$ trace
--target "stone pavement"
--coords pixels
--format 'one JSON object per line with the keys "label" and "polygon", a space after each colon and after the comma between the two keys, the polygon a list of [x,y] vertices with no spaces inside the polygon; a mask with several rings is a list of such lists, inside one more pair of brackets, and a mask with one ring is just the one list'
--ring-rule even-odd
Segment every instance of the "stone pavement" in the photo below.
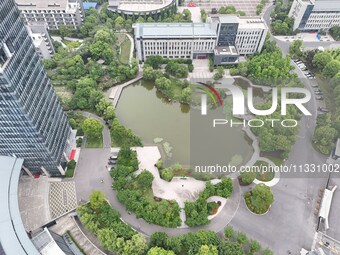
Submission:
{"label": "stone pavement", "polygon": [[51,220],[51,217],[49,213],[49,200],[48,202],[49,185],[48,178],[41,176],[40,178],[36,179],[26,176],[21,176],[19,180],[18,193],[18,199],[21,216],[24,226],[27,232],[36,230]]}
{"label": "stone pavement", "polygon": [[76,195],[75,184],[72,180],[67,182],[51,182],[50,184],[49,195],[49,202],[51,217],[53,219],[57,218],[77,208],[77,200]]}
{"label": "stone pavement", "polygon": [[198,81],[206,81],[206,79],[213,79],[213,75],[214,73],[209,71],[209,60],[207,59],[194,59],[193,62],[194,69],[193,72],[189,73],[188,79],[190,80],[195,79]]}

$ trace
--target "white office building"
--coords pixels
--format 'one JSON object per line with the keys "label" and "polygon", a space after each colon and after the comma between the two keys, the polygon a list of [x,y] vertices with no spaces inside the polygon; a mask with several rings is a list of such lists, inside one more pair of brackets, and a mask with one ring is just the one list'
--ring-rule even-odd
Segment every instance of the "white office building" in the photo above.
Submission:
{"label": "white office building", "polygon": [[222,64],[237,63],[239,55],[250,55],[262,50],[268,29],[262,18],[247,18],[236,15],[214,15],[209,17],[207,23],[140,23],[134,24],[134,31],[136,44],[137,58],[143,62],[149,56],[154,55],[158,55],[169,58],[179,58],[202,59],[206,58],[210,55],[214,55],[214,65]]}
{"label": "white office building", "polygon": [[298,29],[302,31],[316,31],[322,29],[327,30],[334,26],[340,26],[340,0],[294,0],[292,5],[288,16],[294,18],[294,23],[293,30]]}
{"label": "white office building", "polygon": [[75,28],[79,27],[82,23],[84,15],[82,4],[82,0],[16,0],[16,3],[21,13],[22,17],[26,24],[33,22],[39,22],[45,24],[49,30],[58,30],[60,25],[65,25],[70,27]]}
{"label": "white office building", "polygon": [[144,61],[148,56],[157,55],[168,58],[206,58],[208,53],[213,53],[217,36],[216,35],[216,31],[211,28],[210,24],[200,23],[138,23],[134,25],[135,29],[136,50],[138,59]]}

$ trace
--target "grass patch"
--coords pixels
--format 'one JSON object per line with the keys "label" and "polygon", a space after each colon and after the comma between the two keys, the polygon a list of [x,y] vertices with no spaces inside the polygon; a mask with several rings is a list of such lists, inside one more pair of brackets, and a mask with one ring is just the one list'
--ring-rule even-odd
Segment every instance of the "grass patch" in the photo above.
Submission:
{"label": "grass patch", "polygon": [[87,136],[86,141],[85,149],[86,148],[102,148],[103,146],[103,137],[102,135],[98,138],[99,137],[95,137]]}
{"label": "grass patch", "polygon": [[266,156],[267,158],[273,162],[276,166],[280,166],[283,165],[283,159],[278,157],[272,156]]}
{"label": "grass patch", "polygon": [[[260,167],[260,171],[256,171],[255,176],[256,179],[263,182],[268,182],[272,180],[275,176],[275,173],[272,168],[269,168],[269,164],[266,162],[258,160],[254,165]],[[262,171],[265,170],[267,171]]]}
{"label": "grass patch", "polygon": [[122,42],[120,46],[121,50],[119,57],[119,61],[124,64],[129,64],[130,52],[131,47],[131,43],[129,39],[129,38],[125,37],[127,38]]}
{"label": "grass patch", "polygon": [[336,111],[334,94],[334,89],[329,85],[329,81],[327,81],[319,77],[321,76],[317,75],[316,78],[316,80],[319,86],[323,93],[323,97],[325,102],[326,108],[328,108],[333,115]]}
{"label": "grass patch", "polygon": [[62,42],[69,48],[78,48],[81,44],[80,42],[67,40],[68,39],[63,39]]}

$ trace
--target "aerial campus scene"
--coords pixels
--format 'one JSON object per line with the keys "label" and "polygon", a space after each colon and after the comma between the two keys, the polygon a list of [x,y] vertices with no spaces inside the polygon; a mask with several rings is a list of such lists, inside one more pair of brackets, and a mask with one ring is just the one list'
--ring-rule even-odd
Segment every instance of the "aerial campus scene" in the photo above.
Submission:
{"label": "aerial campus scene", "polygon": [[119,254],[128,255],[307,255],[340,255],[340,126],[340,0],[53,0],[0,0],[0,172],[0,254],[87,255]]}

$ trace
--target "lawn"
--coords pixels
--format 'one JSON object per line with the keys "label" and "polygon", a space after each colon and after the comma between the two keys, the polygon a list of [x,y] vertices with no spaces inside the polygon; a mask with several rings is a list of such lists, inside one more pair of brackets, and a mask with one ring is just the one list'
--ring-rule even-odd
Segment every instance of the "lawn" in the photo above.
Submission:
{"label": "lawn", "polygon": [[255,163],[255,166],[263,166],[267,167],[267,171],[263,173],[261,168],[261,172],[256,172],[255,174],[255,178],[260,181],[266,182],[270,181],[275,177],[275,173],[272,168],[268,168],[269,164],[267,162],[261,161],[260,160]]}
{"label": "lawn", "polygon": [[119,57],[119,61],[124,64],[129,64],[130,53],[131,43],[128,37],[126,35],[125,39],[126,38],[121,44],[120,46],[121,50]]}
{"label": "lawn", "polygon": [[100,138],[92,137],[88,136],[86,139],[86,143],[85,147],[88,148],[102,148],[103,146],[103,138],[101,134]]}
{"label": "lawn", "polygon": [[69,48],[78,48],[81,44],[80,42],[67,40],[65,39],[63,39],[62,42]]}

